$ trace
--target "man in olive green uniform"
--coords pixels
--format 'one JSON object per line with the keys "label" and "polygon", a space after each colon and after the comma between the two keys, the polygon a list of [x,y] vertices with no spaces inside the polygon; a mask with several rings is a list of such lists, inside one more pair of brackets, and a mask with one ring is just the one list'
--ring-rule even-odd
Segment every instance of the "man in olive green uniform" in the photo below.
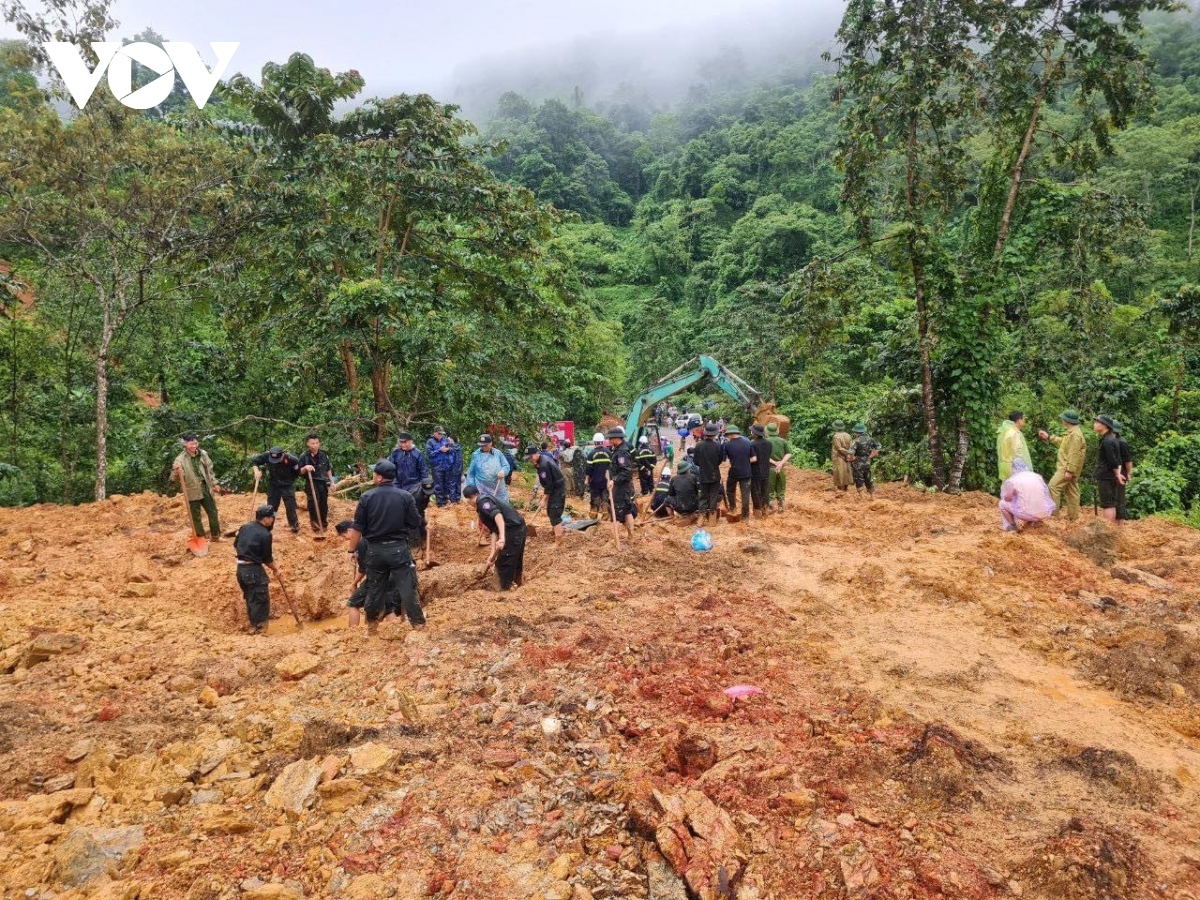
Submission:
{"label": "man in olive green uniform", "polygon": [[1065,504],[1068,521],[1075,522],[1080,514],[1080,484],[1086,456],[1086,442],[1080,427],[1080,417],[1076,411],[1068,409],[1061,414],[1060,419],[1066,431],[1062,437],[1049,435],[1045,430],[1039,430],[1038,437],[1059,447],[1055,473],[1049,483],[1049,489],[1052,500],[1061,508]]}
{"label": "man in olive green uniform", "polygon": [[217,484],[211,459],[206,452],[200,449],[198,436],[192,432],[182,436],[183,449],[173,462],[172,477],[180,483],[187,499],[195,535],[201,538],[205,536],[201,515],[202,508],[207,514],[212,540],[219,541],[221,534],[216,503],[214,497],[217,491]]}
{"label": "man in olive green uniform", "polygon": [[845,493],[853,482],[853,477],[848,459],[853,441],[851,435],[847,433],[845,423],[840,420],[833,422],[834,434],[832,440],[831,457],[833,481],[836,489]]}
{"label": "man in olive green uniform", "polygon": [[780,436],[777,423],[769,422],[766,427],[767,437],[772,446],[769,494],[770,500],[768,507],[777,502],[779,511],[784,508],[786,488],[786,473],[785,468],[792,455],[790,447],[786,439]]}

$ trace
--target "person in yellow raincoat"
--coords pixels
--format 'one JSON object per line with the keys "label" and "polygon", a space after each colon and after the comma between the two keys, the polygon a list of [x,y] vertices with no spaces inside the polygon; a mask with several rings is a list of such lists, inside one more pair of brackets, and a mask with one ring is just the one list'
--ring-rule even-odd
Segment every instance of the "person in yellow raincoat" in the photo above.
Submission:
{"label": "person in yellow raincoat", "polygon": [[846,427],[844,421],[838,420],[833,423],[834,434],[832,441],[831,457],[833,482],[836,489],[845,492],[852,483],[853,479],[848,457],[853,440],[850,434],[846,432]]}
{"label": "person in yellow raincoat", "polygon": [[1010,413],[1006,421],[1001,424],[997,432],[997,449],[999,476],[1002,483],[1012,476],[1012,461],[1019,458],[1025,462],[1028,468],[1032,471],[1032,462],[1026,441],[1021,431],[1026,421],[1024,413],[1017,411]]}

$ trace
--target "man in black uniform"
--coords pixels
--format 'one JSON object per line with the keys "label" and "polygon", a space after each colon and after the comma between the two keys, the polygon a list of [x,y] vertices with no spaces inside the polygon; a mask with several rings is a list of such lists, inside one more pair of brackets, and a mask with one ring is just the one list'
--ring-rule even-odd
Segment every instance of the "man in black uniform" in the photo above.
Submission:
{"label": "man in black uniform", "polygon": [[766,435],[765,427],[756,423],[751,428],[753,439],[751,443],[754,460],[751,471],[751,496],[756,514],[761,518],[766,517],[769,503],[769,485],[771,468],[771,458],[773,447]]}
{"label": "man in black uniform", "polygon": [[625,440],[624,429],[615,428],[608,431],[605,436],[608,442],[611,456],[609,475],[613,507],[617,521],[624,524],[631,540],[634,533],[634,525],[635,513],[633,479],[634,459],[631,449]]}
{"label": "man in black uniform", "polygon": [[255,520],[240,527],[233,543],[237,560],[237,580],[243,594],[250,624],[255,634],[264,634],[270,615],[269,580],[263,566],[270,568],[278,580],[281,576],[273,558],[271,529],[275,520],[275,510],[270,504],[258,507]]}
{"label": "man in black uniform", "polygon": [[[321,448],[319,436],[314,433],[306,437],[307,450],[298,458],[299,471],[304,480],[304,489],[306,493],[311,527],[314,532],[322,532],[328,527],[328,496],[333,477],[331,461],[327,453]],[[308,478],[311,474],[311,484]]]}
{"label": "man in black uniform", "polygon": [[1132,476],[1133,466],[1133,460],[1131,448],[1123,436],[1123,427],[1119,421],[1113,419],[1113,429],[1117,439],[1122,461],[1122,470],[1126,481],[1118,486],[1118,492],[1117,521],[1121,522],[1130,518],[1127,509],[1127,488]]}
{"label": "man in black uniform", "polygon": [[644,496],[651,494],[654,489],[654,469],[657,462],[657,457],[653,449],[649,445],[649,440],[647,436],[642,436],[639,440],[639,446],[634,456],[638,472],[640,493]]}
{"label": "man in black uniform", "polygon": [[260,467],[265,465],[267,469],[267,504],[277,510],[281,500],[285,508],[289,526],[293,533],[299,533],[300,527],[297,512],[294,484],[299,474],[299,462],[280,447],[274,446],[267,453],[257,455],[250,460],[257,481],[262,475]]}
{"label": "man in black uniform", "polygon": [[722,494],[720,466],[723,459],[723,447],[714,440],[720,431],[716,423],[709,423],[704,428],[702,441],[695,447],[694,460],[699,488],[699,510],[706,525],[711,519],[719,521],[719,510]]}
{"label": "man in black uniform", "polygon": [[395,485],[396,466],[388,460],[379,460],[373,468],[375,487],[365,492],[360,499],[354,515],[354,530],[351,535],[349,553],[356,553],[360,541],[365,540],[368,546],[363,562],[367,575],[367,597],[365,607],[369,633],[374,633],[379,619],[387,613],[389,591],[399,599],[401,608],[414,628],[424,626],[425,619],[417,598],[417,573],[409,548],[409,540],[419,532],[422,524],[412,495]]}
{"label": "man in black uniform", "polygon": [[509,503],[493,496],[481,495],[477,486],[469,485],[463,489],[463,497],[474,502],[479,520],[492,534],[491,550],[489,564],[494,562],[501,590],[508,591],[514,586],[520,587],[523,583],[523,559],[526,537],[525,519]]}
{"label": "man in black uniform", "polygon": [[727,507],[730,513],[736,513],[737,491],[741,492],[741,509],[740,514],[743,519],[748,518],[750,513],[750,501],[749,490],[751,485],[754,457],[752,444],[742,435],[739,427],[735,424],[729,424],[726,429],[727,440],[723,446],[724,457],[730,464],[727,477],[726,492]]}
{"label": "man in black uniform", "polygon": [[1113,419],[1106,415],[1099,415],[1094,419],[1093,428],[1101,436],[1095,469],[1100,505],[1104,518],[1112,523],[1117,521],[1119,501],[1119,487],[1125,484],[1124,466],[1118,437],[1115,431]]}
{"label": "man in black uniform", "polygon": [[538,481],[543,493],[539,505],[539,509],[545,509],[553,531],[555,544],[561,543],[564,530],[562,523],[566,497],[566,480],[561,470],[549,453],[535,446],[530,446],[525,453],[536,469]]}
{"label": "man in black uniform", "polygon": [[[368,543],[360,538],[358,545],[354,553],[354,563],[355,573],[352,593],[346,604],[348,609],[348,626],[354,628],[360,624],[361,612],[365,605],[367,593],[366,578],[366,572],[363,562]],[[355,531],[353,521],[347,520],[338,523],[335,527],[337,534],[349,543]]]}
{"label": "man in black uniform", "polygon": [[700,502],[699,484],[692,465],[686,460],[680,460],[677,464],[677,473],[671,480],[667,501],[667,505],[673,514],[683,515],[691,517],[696,515],[699,510]]}
{"label": "man in black uniform", "polygon": [[669,465],[664,465],[659,480],[655,486],[653,496],[649,508],[650,513],[657,518],[666,518],[670,516],[670,509],[668,504],[672,475]]}
{"label": "man in black uniform", "polygon": [[607,446],[603,444],[603,435],[597,432],[594,437],[594,447],[587,457],[587,480],[590,496],[590,506],[592,513],[602,515],[608,512],[607,488],[609,467],[611,463],[611,455]]}

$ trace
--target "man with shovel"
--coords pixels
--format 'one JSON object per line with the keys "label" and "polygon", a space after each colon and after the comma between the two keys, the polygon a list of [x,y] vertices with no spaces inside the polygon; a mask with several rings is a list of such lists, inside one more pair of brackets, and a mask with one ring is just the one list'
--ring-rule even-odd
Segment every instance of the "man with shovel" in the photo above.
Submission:
{"label": "man with shovel", "polygon": [[250,462],[254,472],[256,483],[261,479],[261,466],[266,465],[268,474],[267,504],[277,510],[281,501],[285,507],[289,526],[294,534],[298,534],[300,530],[295,493],[295,482],[299,474],[299,465],[296,459],[276,445],[266,453],[251,458]]}
{"label": "man with shovel", "polygon": [[523,558],[526,540],[526,526],[524,518],[511,504],[494,496],[482,494],[476,485],[467,485],[463,491],[464,498],[475,503],[477,514],[481,525],[492,533],[491,550],[484,572],[494,564],[502,591],[509,591],[514,585],[520,587],[523,583]]}
{"label": "man with shovel", "polygon": [[211,459],[206,452],[200,449],[198,434],[188,433],[182,436],[183,449],[173,462],[172,470],[174,479],[179,481],[186,497],[196,538],[203,539],[205,535],[201,514],[201,508],[207,515],[212,541],[219,541],[221,534],[217,508],[214,497],[217,492],[217,484]]}
{"label": "man with shovel", "polygon": [[322,449],[319,436],[314,433],[308,435],[306,439],[307,449],[298,459],[300,473],[306,480],[305,488],[307,496],[310,524],[315,534],[323,535],[328,525],[328,494],[333,477],[331,461],[327,453]]}
{"label": "man with shovel", "polygon": [[624,429],[612,428],[605,435],[609,445],[611,458],[609,469],[609,489],[613,513],[615,522],[624,524],[630,538],[634,536],[635,509],[634,500],[633,473],[635,465],[633,453],[625,439]]}
{"label": "man with shovel", "polygon": [[410,540],[420,533],[422,522],[412,495],[395,484],[397,473],[396,466],[389,460],[379,460],[373,468],[374,487],[362,494],[355,512],[348,553],[355,554],[361,540],[368,542],[363,562],[367,577],[367,595],[365,607],[369,635],[375,633],[379,619],[385,615],[389,590],[399,598],[402,610],[414,628],[425,626],[425,619],[417,598],[417,572],[409,547]]}
{"label": "man with shovel", "polygon": [[242,526],[234,539],[234,547],[237,560],[237,580],[243,594],[250,624],[255,634],[265,634],[270,615],[269,579],[263,567],[270,568],[278,581],[282,578],[273,557],[271,530],[275,520],[275,508],[268,504],[259,507],[255,513],[255,521]]}

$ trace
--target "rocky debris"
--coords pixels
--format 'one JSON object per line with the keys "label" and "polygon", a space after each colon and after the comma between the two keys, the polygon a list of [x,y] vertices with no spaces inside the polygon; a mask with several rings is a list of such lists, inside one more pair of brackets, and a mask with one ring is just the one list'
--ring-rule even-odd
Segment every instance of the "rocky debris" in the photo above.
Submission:
{"label": "rocky debris", "polygon": [[245,891],[241,895],[242,900],[301,900],[303,893],[294,887],[278,883],[267,883]]}
{"label": "rocky debris", "polygon": [[1072,817],[1058,832],[1038,847],[1022,867],[1021,882],[1031,884],[1039,896],[1053,897],[1057,900],[1128,900],[1143,896],[1142,887],[1146,882],[1149,862],[1138,841],[1122,830]]}
{"label": "rocky debris", "polygon": [[736,884],[742,872],[746,859],[741,848],[740,836],[730,816],[699,791],[687,790],[679,794],[670,794],[654,789],[652,796],[661,818],[655,830],[655,839],[659,850],[677,874],[685,880],[691,892],[702,900],[710,900],[727,894]]}
{"label": "rocky debris", "polygon": [[46,633],[37,636],[28,646],[20,663],[20,667],[28,669],[61,655],[76,653],[82,649],[83,639],[79,635],[62,633]]}
{"label": "rocky debris", "polygon": [[287,655],[275,664],[275,670],[284,680],[298,680],[313,672],[321,666],[322,658],[312,653],[300,652]]}
{"label": "rocky debris", "polygon": [[212,834],[235,835],[247,833],[255,829],[255,822],[240,811],[229,807],[212,805],[207,806],[196,823],[202,831]]}
{"label": "rocky debris", "polygon": [[881,879],[872,856],[860,841],[854,841],[840,848],[837,855],[843,883],[848,899],[872,897]]}
{"label": "rocky debris", "polygon": [[90,739],[85,738],[77,741],[70,747],[64,755],[65,760],[70,763],[78,763],[91,753],[95,743]]}
{"label": "rocky debris", "polygon": [[1170,592],[1174,590],[1170,582],[1163,578],[1140,569],[1125,565],[1118,564],[1113,566],[1109,571],[1113,577],[1125,582],[1143,586],[1155,591]]}
{"label": "rocky debris", "polygon": [[390,769],[399,758],[399,751],[391,747],[372,742],[349,749],[350,765],[354,773],[360,775],[366,775]]}
{"label": "rocky debris", "polygon": [[127,854],[139,848],[146,839],[141,825],[111,828],[74,828],[57,847],[54,854],[55,872],[58,880],[68,886],[80,886],[105,873],[114,874]]}
{"label": "rocky debris", "polygon": [[340,813],[363,803],[369,798],[370,792],[361,780],[349,778],[331,780],[321,784],[316,788],[321,800],[321,810],[326,813]]}
{"label": "rocky debris", "polygon": [[299,760],[286,766],[272,784],[265,797],[265,803],[270,807],[281,810],[293,816],[299,817],[314,800],[316,790],[322,776],[322,767],[314,760]]}
{"label": "rocky debris", "polygon": [[648,900],[688,900],[686,889],[683,882],[659,852],[648,848],[642,853],[648,881]]}

